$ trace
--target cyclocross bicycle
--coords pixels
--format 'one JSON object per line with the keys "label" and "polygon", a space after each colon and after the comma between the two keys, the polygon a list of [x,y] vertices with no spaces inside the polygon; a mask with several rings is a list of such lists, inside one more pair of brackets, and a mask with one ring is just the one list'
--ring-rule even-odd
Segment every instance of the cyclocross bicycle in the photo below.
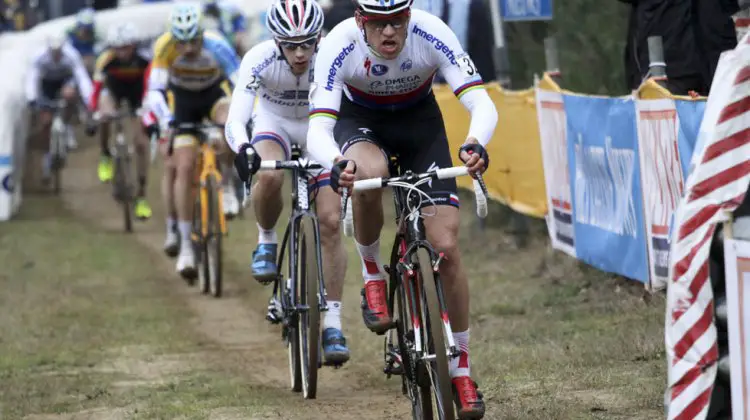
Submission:
{"label": "cyclocross bicycle", "polygon": [[[467,175],[468,171],[464,165],[418,173],[407,172],[391,178],[375,178],[356,181],[352,190],[357,191],[392,187],[397,218],[397,228],[389,265],[385,267],[389,277],[388,307],[393,320],[392,328],[385,334],[384,353],[384,372],[387,376],[398,375],[402,377],[402,391],[411,400],[413,420],[452,420],[456,419],[449,367],[449,358],[458,357],[459,353],[453,338],[438,267],[443,257],[426,239],[423,217],[430,217],[420,213],[420,205],[431,200],[417,187],[435,179],[444,179]],[[486,188],[482,179],[480,175],[475,182],[475,190],[478,215],[486,216]],[[351,207],[347,205],[348,197],[345,193],[342,197],[342,211],[345,233],[350,234],[353,230],[351,224]],[[399,174],[395,160],[391,160],[391,173]]]}
{"label": "cyclocross bicycle", "polygon": [[[181,130],[192,133],[198,141],[199,146],[197,158],[195,183],[197,187],[195,194],[192,230],[191,237],[195,251],[200,291],[204,294],[210,294],[217,298],[221,296],[223,288],[223,264],[222,241],[223,236],[227,234],[227,228],[223,210],[223,200],[222,177],[218,164],[217,155],[213,146],[214,141],[222,141],[220,136],[213,135],[209,130],[223,128],[223,125],[207,122],[199,123],[181,123],[174,125],[168,148],[168,156],[173,155],[175,132]],[[195,278],[187,278],[188,282],[192,284]]]}
{"label": "cyclocross bicycle", "polygon": [[113,197],[120,205],[123,211],[123,219],[125,232],[133,232],[133,213],[137,191],[136,190],[136,177],[133,166],[133,156],[134,150],[125,133],[123,119],[131,118],[133,114],[129,111],[123,102],[116,113],[102,115],[97,113],[92,117],[95,123],[114,122],[114,143],[110,148],[110,153],[112,157],[114,175],[112,181]]}
{"label": "cyclocross bicycle", "polygon": [[66,99],[59,99],[57,100],[44,100],[39,102],[38,107],[42,109],[48,109],[54,111],[50,131],[50,140],[48,152],[49,166],[52,186],[54,194],[59,194],[61,189],[62,180],[62,176],[61,172],[65,165],[67,154],[67,141],[66,137],[68,129],[68,125],[63,121],[62,112],[68,105]]}
{"label": "cyclocross bicycle", "polygon": [[[292,159],[287,161],[265,160],[261,162],[260,170],[287,170],[291,172],[293,208],[283,237],[277,267],[284,267],[284,259],[288,256],[288,262],[285,273],[280,272],[274,282],[272,301],[279,305],[274,317],[268,317],[271,322],[282,324],[282,339],[287,347],[290,372],[291,389],[295,392],[302,392],[305,399],[316,399],[318,369],[321,367],[320,323],[321,313],[327,311],[326,294],[322,269],[319,223],[316,215],[312,209],[316,194],[310,195],[309,183],[323,166],[302,157],[302,151],[298,146],[292,145]],[[244,208],[250,203],[251,178],[245,185]]]}

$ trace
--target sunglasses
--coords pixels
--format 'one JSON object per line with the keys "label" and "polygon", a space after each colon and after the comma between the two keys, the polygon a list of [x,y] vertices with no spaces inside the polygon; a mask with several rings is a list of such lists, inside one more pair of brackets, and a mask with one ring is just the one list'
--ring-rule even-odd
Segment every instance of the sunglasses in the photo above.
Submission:
{"label": "sunglasses", "polygon": [[197,37],[188,41],[184,41],[180,40],[177,41],[177,44],[183,46],[196,46],[201,45],[202,41],[202,37]]}
{"label": "sunglasses", "polygon": [[398,30],[407,25],[410,17],[410,11],[407,10],[395,15],[384,17],[361,14],[361,19],[364,25],[374,29],[378,32],[382,32],[389,25]]}
{"label": "sunglasses", "polygon": [[314,38],[299,42],[285,41],[279,41],[280,47],[288,51],[296,51],[298,47],[304,50],[308,50],[314,47],[317,43],[317,38]]}

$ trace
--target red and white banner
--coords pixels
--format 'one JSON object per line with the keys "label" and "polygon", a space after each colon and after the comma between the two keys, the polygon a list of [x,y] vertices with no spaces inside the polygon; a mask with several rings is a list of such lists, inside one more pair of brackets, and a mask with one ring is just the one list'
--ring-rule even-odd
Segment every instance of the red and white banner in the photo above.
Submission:
{"label": "red and white banner", "polygon": [[560,250],[575,258],[576,254],[570,177],[568,153],[566,114],[562,94],[558,92],[536,88],[537,113],[539,122],[540,135],[548,204],[547,224],[553,248]]}
{"label": "red and white banner", "polygon": [[[668,366],[668,420],[702,420],[706,418],[717,370],[718,352],[717,334],[714,322],[714,298],[709,275],[708,257],[717,223],[727,220],[743,199],[750,183],[750,47],[747,35],[737,48],[722,55],[711,90],[700,131],[698,143],[692,161],[692,169],[687,179],[685,192],[676,210],[672,239],[665,325],[665,338]],[[742,373],[733,371],[732,377]]]}
{"label": "red and white banner", "polygon": [[750,419],[750,365],[750,242],[728,239],[725,242],[725,254],[726,292],[728,316],[729,349],[731,377],[732,419],[745,420]]}

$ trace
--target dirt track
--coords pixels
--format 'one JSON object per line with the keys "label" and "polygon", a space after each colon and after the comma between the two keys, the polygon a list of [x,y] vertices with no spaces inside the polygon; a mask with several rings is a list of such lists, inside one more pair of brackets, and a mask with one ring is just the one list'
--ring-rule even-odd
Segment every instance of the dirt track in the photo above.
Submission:
{"label": "dirt track", "polygon": [[[342,319],[353,359],[341,370],[322,369],[317,401],[306,401],[289,390],[286,355],[277,330],[263,320],[269,290],[251,280],[247,263],[257,235],[251,214],[230,223],[230,234],[225,243],[226,296],[218,300],[200,295],[195,288],[188,288],[174,272],[173,262],[161,252],[164,231],[156,179],[151,180],[149,193],[156,214],[151,222],[136,224],[133,236],[123,234],[121,217],[107,187],[98,183],[95,176],[96,148],[89,146],[73,154],[64,173],[64,193],[61,200],[24,191],[34,197],[31,212],[41,212],[70,226],[64,232],[85,230],[90,240],[103,240],[116,251],[102,255],[115,269],[121,287],[112,293],[107,322],[115,321],[121,308],[144,300],[143,293],[152,293],[156,304],[171,307],[135,321],[144,332],[103,344],[111,346],[98,362],[88,362],[91,345],[102,346],[101,339],[76,344],[84,356],[72,371],[70,361],[53,353],[42,358],[47,370],[41,373],[22,358],[16,364],[0,364],[1,378],[28,377],[25,382],[0,383],[0,408],[27,415],[31,419],[213,418],[218,419],[399,419],[411,417],[397,379],[386,380],[382,372],[382,340],[364,329],[359,312],[359,269],[355,250],[348,245],[349,261]],[[479,239],[471,228],[472,216],[466,211],[460,240],[472,288],[472,372],[484,392],[488,408],[486,419],[653,419],[662,416],[663,368],[663,301],[643,302],[639,285],[614,279],[578,265],[570,258],[544,253],[545,239],[532,239],[528,250],[512,249],[512,240],[495,221]],[[26,302],[27,308],[16,308],[7,300],[5,313],[22,313],[5,329],[25,339],[25,331],[44,330],[45,320],[26,319],[40,303]],[[76,263],[93,267],[79,288],[91,294],[103,281],[90,276],[110,276],[111,269],[76,253]],[[67,328],[64,315],[90,303],[73,299],[63,308],[50,308],[52,319]],[[29,255],[54,255],[43,244],[23,242]],[[28,270],[20,261],[14,272],[0,272],[0,277],[22,278]],[[49,380],[49,375],[70,375],[77,375],[67,387]],[[106,333],[94,322],[83,316],[80,327]],[[27,395],[49,386],[51,390],[29,403]],[[44,297],[49,293],[43,280],[31,291]],[[137,306],[141,312],[155,311],[149,300]],[[41,346],[76,347],[71,340]],[[159,322],[174,323],[173,332],[163,332]],[[6,228],[12,224],[0,226],[0,245]],[[128,320],[121,328],[126,332],[133,329]],[[118,256],[116,252],[129,252],[138,257]],[[26,179],[33,184],[34,168]],[[157,349],[162,334],[166,345]]]}
{"label": "dirt track", "polygon": [[[394,399],[402,398],[393,385],[387,388],[365,386],[354,371],[344,368],[339,370],[323,369],[320,377],[317,401],[305,402],[301,397],[288,390],[289,377],[285,350],[281,343],[277,329],[269,326],[264,319],[268,293],[260,285],[248,282],[243,287],[238,285],[238,279],[245,278],[249,280],[249,269],[228,262],[225,268],[227,275],[225,296],[218,300],[200,295],[195,288],[189,288],[174,274],[173,261],[165,258],[153,268],[163,280],[174,283],[174,290],[185,302],[194,314],[194,324],[197,331],[219,346],[222,353],[241,369],[249,382],[277,388],[279,393],[288,397],[283,406],[273,408],[269,418],[290,419],[345,419],[356,414],[356,418],[365,419],[403,418],[408,412],[406,404],[394,404]],[[109,188],[98,183],[95,177],[95,163],[98,157],[96,147],[90,147],[73,154],[65,171],[63,199],[67,207],[78,215],[103,229],[117,231],[122,229],[121,213],[109,195]],[[149,222],[136,224],[134,235],[142,245],[157,254],[162,255],[161,245],[163,241],[163,220],[156,189],[151,187],[155,217]],[[243,220],[232,221],[229,229],[236,229]],[[229,239],[229,246],[238,245]],[[248,251],[252,244],[246,244]]]}

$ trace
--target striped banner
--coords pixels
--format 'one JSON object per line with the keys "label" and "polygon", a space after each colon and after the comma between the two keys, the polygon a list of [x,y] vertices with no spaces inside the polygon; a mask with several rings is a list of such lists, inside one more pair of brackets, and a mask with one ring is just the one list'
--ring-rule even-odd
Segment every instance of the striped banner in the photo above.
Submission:
{"label": "striped banner", "polygon": [[[708,256],[717,223],[725,221],[741,202],[750,182],[750,88],[750,48],[745,39],[738,48],[722,56],[707,105],[701,132],[705,137],[705,147],[697,149],[693,157],[693,168],[686,182],[685,193],[676,210],[672,237],[665,331],[668,366],[669,403],[667,419],[673,420],[701,420],[706,418],[716,373],[718,356],[717,333],[714,321],[714,299],[709,276]],[[715,115],[710,109],[719,110]]]}

